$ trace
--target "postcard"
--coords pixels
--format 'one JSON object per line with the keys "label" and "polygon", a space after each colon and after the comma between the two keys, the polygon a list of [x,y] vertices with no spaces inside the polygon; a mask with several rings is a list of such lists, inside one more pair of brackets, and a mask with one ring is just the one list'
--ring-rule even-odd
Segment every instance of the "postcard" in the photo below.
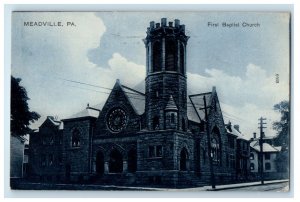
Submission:
{"label": "postcard", "polygon": [[192,191],[267,191],[288,192],[290,188],[290,100],[291,17],[289,12],[184,12],[99,11],[95,12],[12,12],[11,59],[11,76],[10,183],[11,189],[24,190],[147,190],[164,191],[169,190]]}

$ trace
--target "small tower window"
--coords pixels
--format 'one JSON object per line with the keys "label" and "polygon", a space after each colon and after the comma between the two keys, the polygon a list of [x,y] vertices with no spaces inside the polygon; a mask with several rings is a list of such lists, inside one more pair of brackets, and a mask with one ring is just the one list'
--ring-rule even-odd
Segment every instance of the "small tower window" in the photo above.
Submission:
{"label": "small tower window", "polygon": [[80,147],[80,133],[78,129],[75,129],[72,134],[72,147]]}
{"label": "small tower window", "polygon": [[171,115],[171,123],[174,124],[175,122],[175,116],[173,112]]}
{"label": "small tower window", "polygon": [[181,95],[182,97],[183,102],[185,102],[186,98],[185,95],[185,91],[182,91]]}
{"label": "small tower window", "polygon": [[160,71],[161,65],[161,46],[160,42],[154,42],[153,47],[153,58],[152,62],[153,68],[152,67],[153,71],[154,72]]}
{"label": "small tower window", "polygon": [[184,74],[184,71],[185,67],[184,69],[185,63],[185,54],[184,56],[185,52],[184,54],[184,48],[183,44],[180,44],[180,73]]}
{"label": "small tower window", "polygon": [[186,129],[185,123],[185,119],[183,117],[182,120],[182,130],[185,131]]}
{"label": "small tower window", "polygon": [[167,40],[166,43],[166,53],[165,58],[166,56],[165,60],[166,64],[165,62],[166,70],[169,71],[175,71],[176,52],[176,48],[175,41],[171,40]]}

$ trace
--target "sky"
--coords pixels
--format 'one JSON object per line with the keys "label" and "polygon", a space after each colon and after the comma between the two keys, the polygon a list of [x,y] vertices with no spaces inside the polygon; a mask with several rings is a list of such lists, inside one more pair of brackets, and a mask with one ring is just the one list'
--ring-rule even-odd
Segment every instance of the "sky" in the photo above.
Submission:
{"label": "sky", "polygon": [[[22,79],[21,85],[25,87],[30,98],[29,103],[30,109],[37,112],[43,117],[31,126],[35,129],[49,115],[56,116],[60,119],[66,118],[85,108],[88,102],[91,106],[99,104],[103,105],[108,96],[109,90],[67,81],[71,80],[104,87],[112,88],[118,78],[123,84],[134,88],[144,82],[146,57],[145,48],[142,40],[146,35],[146,31],[150,21],[160,22],[161,18],[165,17],[170,21],[177,19],[186,26],[186,35],[190,36],[187,47],[187,71],[188,91],[193,94],[210,91],[212,86],[216,86],[223,113],[225,124],[230,120],[234,124],[239,124],[241,132],[250,137],[253,132],[258,132],[258,120],[261,116],[266,118],[267,128],[265,132],[267,136],[274,136],[277,132],[272,130],[272,122],[280,120],[280,114],[273,110],[273,106],[283,100],[289,100],[289,17],[288,13],[220,12],[100,12],[96,13],[88,12],[17,12],[12,15],[12,43],[11,74]],[[61,22],[63,27],[45,26],[24,26],[24,22]],[[239,23],[240,27],[222,27],[222,22],[231,23]],[[251,24],[259,23],[259,27],[242,27],[243,22]],[[208,22],[219,23],[218,27],[208,26]],[[73,22],[75,26],[67,26],[67,22]],[[279,74],[279,83],[276,83],[276,74]]]}

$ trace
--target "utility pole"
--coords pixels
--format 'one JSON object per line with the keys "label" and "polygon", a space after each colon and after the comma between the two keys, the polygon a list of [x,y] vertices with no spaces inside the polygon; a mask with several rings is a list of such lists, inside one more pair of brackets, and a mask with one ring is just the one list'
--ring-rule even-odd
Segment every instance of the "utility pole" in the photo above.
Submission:
{"label": "utility pole", "polygon": [[208,120],[207,107],[206,103],[206,99],[205,95],[203,96],[204,104],[205,115],[206,127],[207,133],[208,149],[208,155],[210,168],[211,180],[211,184],[213,189],[215,189],[215,180],[213,166],[211,154],[211,147],[210,130]]}
{"label": "utility pole", "polygon": [[259,127],[258,127],[260,130],[260,137],[259,141],[260,149],[260,172],[261,180],[261,184],[264,184],[264,174],[263,169],[264,166],[263,162],[264,164],[263,157],[263,136],[264,134],[263,129],[267,127],[263,127],[265,126],[263,125],[267,123],[262,122],[267,119],[262,117],[259,120],[258,118],[259,122]]}

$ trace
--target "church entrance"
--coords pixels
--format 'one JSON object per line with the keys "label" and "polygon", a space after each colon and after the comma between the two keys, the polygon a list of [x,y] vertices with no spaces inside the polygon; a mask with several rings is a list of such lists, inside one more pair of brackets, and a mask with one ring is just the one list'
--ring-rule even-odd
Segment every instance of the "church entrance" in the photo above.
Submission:
{"label": "church entrance", "polygon": [[137,162],[137,153],[135,149],[131,149],[128,153],[128,171],[132,173],[135,172],[136,172]]}
{"label": "church entrance", "polygon": [[118,150],[114,149],[111,153],[110,155],[109,166],[109,172],[112,173],[122,173],[123,169],[123,160],[122,155]]}
{"label": "church entrance", "polygon": [[102,175],[104,172],[104,156],[102,152],[100,150],[97,154],[96,159],[96,173],[100,175]]}
{"label": "church entrance", "polygon": [[181,151],[180,156],[180,170],[182,171],[186,171],[187,169],[187,161],[188,157],[187,159],[188,155],[187,152],[185,148],[184,147]]}

